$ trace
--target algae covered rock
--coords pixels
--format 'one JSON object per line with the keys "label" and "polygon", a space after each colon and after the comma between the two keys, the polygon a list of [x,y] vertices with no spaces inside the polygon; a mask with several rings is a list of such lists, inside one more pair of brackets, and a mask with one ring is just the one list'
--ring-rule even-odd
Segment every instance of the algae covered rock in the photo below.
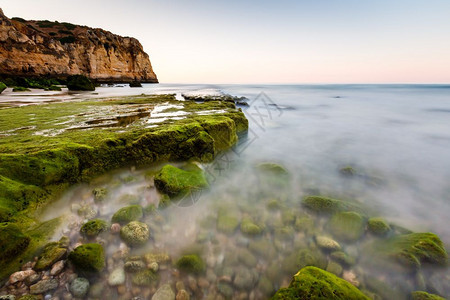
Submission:
{"label": "algae covered rock", "polygon": [[89,78],[83,75],[72,75],[67,78],[67,86],[69,90],[74,91],[93,91],[95,90],[95,86]]}
{"label": "algae covered rock", "polygon": [[177,268],[188,273],[199,274],[205,271],[205,264],[203,261],[199,256],[195,254],[190,254],[192,255],[185,255],[179,258],[176,263]]}
{"label": "algae covered rock", "polygon": [[126,242],[129,246],[139,246],[145,244],[148,240],[150,236],[150,233],[148,225],[144,223],[136,221],[133,221],[121,228],[120,233],[122,240]]}
{"label": "algae covered rock", "polygon": [[327,260],[325,256],[317,249],[304,248],[290,254],[282,261],[281,266],[283,270],[288,273],[293,273],[302,268],[308,266],[314,266],[323,269],[325,269],[327,265]]}
{"label": "algae covered rock", "polygon": [[22,233],[18,226],[12,223],[0,223],[0,262],[11,259],[20,254],[24,252],[27,248],[30,242],[30,237]]}
{"label": "algae covered rock", "polygon": [[156,188],[162,193],[169,195],[172,198],[181,197],[186,195],[194,191],[197,191],[208,187],[208,183],[202,170],[198,168],[193,170],[186,171],[175,167],[171,165],[165,165],[161,170],[154,178]]}
{"label": "algae covered rock", "polygon": [[96,188],[92,191],[93,197],[94,195],[94,201],[97,202],[95,203],[104,201],[108,193],[107,189],[103,188]]}
{"label": "algae covered rock", "polygon": [[143,216],[143,210],[141,206],[139,205],[133,205],[125,207],[124,207],[120,209],[113,215],[112,220],[113,223],[117,223],[124,224],[134,221],[140,220]]}
{"label": "algae covered rock", "polygon": [[245,235],[250,236],[256,236],[261,234],[263,230],[262,229],[261,227],[254,223],[251,219],[247,218],[246,218],[242,220],[240,227],[241,232]]}
{"label": "algae covered rock", "polygon": [[341,200],[320,196],[308,196],[302,199],[302,205],[314,212],[318,213],[329,214],[337,212],[348,211],[355,211],[360,212],[361,208],[356,204],[355,204]]}
{"label": "algae covered rock", "polygon": [[257,169],[262,172],[280,176],[285,176],[289,175],[289,173],[282,165],[275,163],[268,162],[264,162],[257,165]]}
{"label": "algae covered rock", "polygon": [[107,231],[108,229],[108,224],[106,221],[99,219],[95,219],[87,222],[88,223],[83,224],[80,230],[81,234],[87,237],[95,237],[101,233]]}
{"label": "algae covered rock", "polygon": [[276,293],[272,299],[308,299],[312,300],[323,299],[348,300],[357,300],[365,299],[369,300],[369,298],[348,282],[328,272],[312,266],[301,269],[294,277],[288,288],[282,288]]}
{"label": "algae covered rock", "polygon": [[445,298],[439,296],[434,294],[430,294],[426,292],[422,291],[416,291],[411,293],[412,300],[445,300]]}
{"label": "algae covered rock", "polygon": [[82,278],[80,277],[75,279],[71,282],[71,283],[69,287],[70,292],[77,298],[84,298],[84,296],[88,293],[90,285],[88,280],[86,278]]}
{"label": "algae covered rock", "polygon": [[370,218],[368,221],[368,230],[373,234],[379,236],[383,236],[387,234],[391,229],[388,223],[382,218]]}
{"label": "algae covered rock", "polygon": [[158,278],[157,274],[156,274],[151,270],[144,270],[137,273],[132,276],[132,283],[139,286],[149,286],[156,282],[157,282]]}
{"label": "algae covered rock", "polygon": [[72,251],[69,255],[69,260],[79,269],[83,271],[92,272],[98,272],[102,271],[105,266],[105,255],[104,250],[102,245],[94,243],[86,244],[79,246]]}
{"label": "algae covered rock", "polygon": [[363,217],[359,214],[355,212],[339,212],[332,216],[330,220],[328,225],[329,229],[333,236],[340,240],[348,242],[353,242],[358,240],[364,233],[365,225],[365,221]]}
{"label": "algae covered rock", "polygon": [[217,230],[224,233],[229,234],[233,234],[239,225],[239,221],[237,217],[236,217],[231,213],[224,210],[219,210],[218,214],[217,223]]}
{"label": "algae covered rock", "polygon": [[63,258],[66,254],[67,252],[67,248],[63,243],[59,242],[52,242],[47,244],[44,248],[42,252],[38,257],[38,259],[34,268],[36,271],[40,271],[45,270],[49,268],[56,262]]}
{"label": "algae covered rock", "polygon": [[3,82],[0,82],[0,95],[7,87]]}
{"label": "algae covered rock", "polygon": [[374,241],[367,251],[373,252],[377,257],[395,259],[399,264],[408,268],[416,269],[420,267],[422,263],[427,263],[439,265],[447,265],[448,256],[443,243],[438,236],[432,233],[412,233],[410,234],[394,236],[384,240]]}

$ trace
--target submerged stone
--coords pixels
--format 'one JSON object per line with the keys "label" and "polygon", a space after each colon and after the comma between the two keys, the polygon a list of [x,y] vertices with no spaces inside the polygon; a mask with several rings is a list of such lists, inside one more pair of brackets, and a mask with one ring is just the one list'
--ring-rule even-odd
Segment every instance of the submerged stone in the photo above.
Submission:
{"label": "submerged stone", "polygon": [[60,242],[51,242],[46,245],[39,256],[38,255],[38,259],[34,268],[36,271],[40,271],[45,270],[50,268],[53,264],[61,259],[63,259],[67,252],[67,248]]}
{"label": "submerged stone", "polygon": [[71,282],[71,283],[69,287],[70,292],[77,298],[84,298],[84,296],[88,293],[90,285],[88,280],[85,278],[80,277],[75,279]]}
{"label": "submerged stone", "polygon": [[107,222],[103,220],[99,219],[95,219],[87,222],[88,223],[83,224],[80,230],[80,233],[85,236],[91,238],[95,237],[101,233],[107,231],[109,226]]}
{"label": "submerged stone", "polygon": [[325,299],[348,300],[359,300],[364,299],[369,300],[369,298],[348,282],[328,272],[315,267],[305,267],[298,272],[293,278],[288,288],[279,289],[272,299],[308,299],[312,300]]}
{"label": "submerged stone", "polygon": [[111,220],[114,223],[126,224],[132,221],[136,221],[140,220],[143,216],[143,210],[141,206],[139,205],[129,205],[131,206],[124,207],[118,210],[113,216]]}
{"label": "submerged stone", "polygon": [[244,218],[246,219],[242,220],[240,227],[241,232],[245,235],[249,236],[253,236],[260,235],[262,232],[263,231],[260,226],[259,226],[252,222],[252,220],[248,218]]}
{"label": "submerged stone", "polygon": [[54,279],[44,279],[46,280],[42,280],[35,284],[30,286],[30,293],[33,294],[41,294],[51,290],[53,290],[57,288],[59,284],[58,280]]}
{"label": "submerged stone", "polygon": [[355,259],[344,252],[342,251],[335,251],[330,254],[330,257],[334,260],[346,266],[351,266],[355,264]]}
{"label": "submerged stone", "polygon": [[355,211],[360,212],[361,208],[356,204],[355,204],[341,200],[320,196],[308,196],[302,199],[302,205],[314,212],[319,213],[329,214],[337,212],[348,211]]}
{"label": "submerged stone", "polygon": [[132,276],[132,283],[139,286],[150,286],[157,282],[158,278],[157,274],[156,274],[151,270],[145,270],[137,273]]}
{"label": "submerged stone", "polygon": [[178,259],[175,265],[179,269],[183,271],[188,273],[199,274],[205,271],[205,264],[201,258],[197,255],[196,254],[192,254],[190,255],[185,255]]}
{"label": "submerged stone", "polygon": [[98,272],[102,271],[105,266],[105,255],[103,247],[100,244],[92,243],[90,244],[86,244],[79,246],[72,251],[69,255],[69,260],[79,269],[83,271],[92,272]]}
{"label": "submerged stone", "polygon": [[92,191],[94,197],[94,201],[97,203],[99,202],[103,202],[105,199],[108,193],[107,189],[103,188],[97,188]]}
{"label": "submerged stone", "polygon": [[236,217],[231,213],[224,210],[219,210],[217,220],[217,230],[224,233],[229,234],[230,234],[234,233],[239,225],[239,221],[237,217]]}
{"label": "submerged stone", "polygon": [[443,266],[447,264],[448,256],[443,243],[438,236],[432,233],[412,233],[410,234],[394,236],[388,239],[375,241],[370,245],[369,245],[367,250],[378,257],[393,259],[399,263],[399,264],[408,268],[417,269],[424,263],[434,264]]}
{"label": "submerged stone", "polygon": [[328,237],[324,236],[316,236],[316,242],[318,247],[325,250],[332,251],[340,250],[341,248],[340,244],[334,240]]}
{"label": "submerged stone", "polygon": [[274,175],[283,176],[289,175],[289,173],[282,165],[275,163],[268,162],[264,162],[257,165],[257,169],[261,171],[266,173],[270,173]]}
{"label": "submerged stone", "polygon": [[175,300],[175,294],[169,284],[164,284],[158,289],[152,297],[152,300]]}
{"label": "submerged stone", "polygon": [[186,171],[175,167],[171,165],[165,165],[161,170],[155,177],[155,186],[160,192],[168,195],[172,198],[182,197],[192,192],[201,190],[209,186],[208,185],[203,171],[199,168],[192,170]]}
{"label": "submerged stone", "polygon": [[281,266],[283,270],[288,273],[293,273],[297,270],[307,266],[314,266],[323,269],[325,269],[327,265],[327,260],[325,256],[317,249],[311,249],[305,248],[292,253],[289,255],[282,261]]}
{"label": "submerged stone", "polygon": [[363,217],[359,214],[355,212],[339,212],[332,216],[328,224],[329,231],[331,232],[333,236],[340,240],[348,242],[352,242],[356,241],[361,238],[364,233],[365,226],[365,222]]}
{"label": "submerged stone", "polygon": [[121,228],[120,233],[121,238],[125,242],[130,246],[140,246],[146,243],[150,237],[150,233],[148,225],[144,223],[136,221],[133,221]]}

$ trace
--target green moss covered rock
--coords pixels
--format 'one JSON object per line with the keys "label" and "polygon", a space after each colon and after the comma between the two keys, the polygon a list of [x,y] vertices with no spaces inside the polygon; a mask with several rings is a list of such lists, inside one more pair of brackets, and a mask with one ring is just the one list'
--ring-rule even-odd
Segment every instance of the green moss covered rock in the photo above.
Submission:
{"label": "green moss covered rock", "polygon": [[88,223],[83,224],[80,230],[80,233],[85,236],[90,238],[95,237],[101,233],[107,231],[108,229],[108,224],[106,221],[99,219],[95,219],[87,222]]}
{"label": "green moss covered rock", "polygon": [[195,254],[191,254],[193,255],[185,255],[179,258],[175,264],[177,268],[183,271],[188,273],[199,274],[205,271],[205,264],[201,258],[197,255]]}
{"label": "green moss covered rock", "polygon": [[69,259],[78,269],[82,271],[93,272],[99,272],[103,270],[105,266],[105,255],[104,250],[102,245],[94,243],[86,244],[79,246],[72,251],[69,255]]}
{"label": "green moss covered rock", "polygon": [[18,226],[12,223],[0,223],[0,262],[7,261],[24,252],[27,248],[30,242],[30,237],[26,235],[20,230]]}
{"label": "green moss covered rock", "polygon": [[391,229],[388,223],[382,218],[370,218],[368,221],[367,228],[368,226],[368,231],[373,234],[379,236],[383,236],[390,232],[392,230]]}
{"label": "green moss covered rock", "polygon": [[302,199],[302,204],[303,206],[317,213],[328,214],[344,211],[354,211],[361,212],[361,208],[356,204],[355,204],[341,200],[320,196],[308,196]]}
{"label": "green moss covered rock", "polygon": [[285,176],[289,175],[289,173],[282,165],[275,163],[269,162],[265,162],[257,165],[257,169],[262,172],[269,173],[275,175],[281,176]]}
{"label": "green moss covered rock", "polygon": [[282,299],[286,300],[291,299],[305,299],[316,300],[320,299],[351,300],[358,300],[365,299],[369,300],[369,298],[348,282],[328,272],[315,267],[305,267],[298,272],[294,277],[288,288],[282,288],[276,293],[272,299]]}
{"label": "green moss covered rock", "polygon": [[93,197],[94,195],[94,200],[96,203],[103,202],[105,199],[108,193],[107,189],[103,188],[96,188],[92,191]]}
{"label": "green moss covered rock", "polygon": [[394,236],[387,239],[375,241],[366,250],[378,257],[393,259],[406,268],[418,269],[422,263],[427,263],[439,265],[446,265],[448,260],[448,256],[443,243],[438,236],[432,233],[412,233],[410,234]]}
{"label": "green moss covered rock", "polygon": [[332,216],[328,224],[329,230],[334,237],[340,240],[348,242],[352,242],[356,241],[361,238],[364,233],[365,227],[365,221],[363,217],[359,214],[355,212],[339,212]]}
{"label": "green moss covered rock", "polygon": [[93,91],[95,90],[95,86],[89,78],[83,75],[72,75],[67,78],[67,86],[69,90],[76,91]]}
{"label": "green moss covered rock", "polygon": [[261,234],[263,230],[262,229],[261,227],[254,223],[251,219],[247,218],[244,218],[241,223],[240,228],[241,232],[245,235],[250,236],[256,236]]}
{"label": "green moss covered rock", "polygon": [[412,300],[445,300],[445,298],[439,296],[434,294],[430,294],[426,292],[422,291],[416,291],[411,293]]}
{"label": "green moss covered rock", "polygon": [[0,82],[0,94],[7,88],[6,84],[5,84],[2,82]]}
{"label": "green moss covered rock", "polygon": [[132,283],[139,286],[150,286],[158,281],[158,275],[151,270],[144,270],[134,274],[132,277]]}
{"label": "green moss covered rock", "polygon": [[131,246],[140,246],[146,243],[150,237],[150,233],[148,225],[144,223],[136,221],[133,221],[126,225],[122,227],[120,231],[120,236],[124,242]]}
{"label": "green moss covered rock", "polygon": [[43,249],[41,253],[38,257],[38,259],[34,268],[36,271],[40,271],[48,269],[56,262],[62,259],[66,256],[67,252],[67,247],[63,240],[63,242],[52,242],[47,244]]}
{"label": "green moss covered rock", "polygon": [[202,169],[198,169],[194,170],[186,171],[175,167],[171,165],[165,165],[161,170],[154,178],[156,188],[162,193],[168,195],[172,198],[180,197],[184,196],[188,194],[192,191],[197,191],[209,187]]}
{"label": "green moss covered rock", "polygon": [[295,251],[289,255],[283,260],[281,264],[281,268],[287,273],[293,273],[302,268],[308,266],[314,266],[323,269],[327,268],[327,260],[325,256],[321,252],[319,249],[314,249],[305,248]]}
{"label": "green moss covered rock", "polygon": [[227,234],[231,234],[235,232],[240,223],[237,217],[234,216],[232,212],[229,212],[225,210],[219,210],[218,214],[217,223],[217,230],[220,232]]}
{"label": "green moss covered rock", "polygon": [[25,87],[19,86],[15,87],[14,87],[12,91],[15,92],[20,92],[31,91],[31,90]]}
{"label": "green moss covered rock", "polygon": [[125,207],[124,207],[118,210],[113,216],[111,220],[113,223],[117,223],[124,224],[134,221],[140,220],[143,216],[143,210],[141,206],[139,205],[133,205]]}

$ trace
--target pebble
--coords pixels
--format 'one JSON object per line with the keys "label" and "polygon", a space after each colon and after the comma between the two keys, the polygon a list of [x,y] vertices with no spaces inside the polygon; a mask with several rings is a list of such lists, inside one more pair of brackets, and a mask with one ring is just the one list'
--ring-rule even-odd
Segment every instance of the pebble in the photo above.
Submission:
{"label": "pebble", "polygon": [[197,291],[197,282],[194,277],[190,276],[188,276],[188,285],[190,289],[194,292]]}
{"label": "pebble", "polygon": [[85,278],[83,278],[79,277],[72,281],[69,288],[71,293],[77,298],[82,298],[87,294],[90,285],[88,280]]}
{"label": "pebble", "polygon": [[159,269],[159,266],[157,262],[153,262],[151,263],[150,263],[148,267],[149,267],[149,269],[156,273]]}
{"label": "pebble", "polygon": [[65,261],[63,260],[61,260],[57,262],[52,266],[50,273],[50,275],[54,276],[59,274],[64,268],[65,264]]}
{"label": "pebble", "polygon": [[154,300],[175,300],[175,295],[172,289],[169,284],[164,284],[158,289],[151,299]]}
{"label": "pebble", "polygon": [[356,275],[351,271],[344,271],[343,274],[343,279],[344,279],[349,282],[353,285],[357,287],[361,284],[360,283],[356,278]]}
{"label": "pebble", "polygon": [[113,223],[111,226],[110,231],[112,234],[116,234],[120,233],[121,225],[118,223]]}
{"label": "pebble", "polygon": [[341,248],[340,244],[336,241],[328,237],[322,236],[317,236],[316,239],[317,244],[319,248],[321,248],[325,250],[336,251],[341,249]]}
{"label": "pebble", "polygon": [[203,278],[199,278],[198,281],[198,286],[203,289],[207,289],[209,287],[209,283],[208,280],[202,277]]}
{"label": "pebble", "polygon": [[183,289],[179,290],[176,296],[176,300],[190,300],[190,297],[187,291]]}
{"label": "pebble", "polygon": [[176,284],[176,289],[177,291],[184,290],[185,288],[185,286],[183,282],[181,281],[177,281]]}
{"label": "pebble", "polygon": [[13,295],[2,295],[4,296],[0,296],[0,300],[16,300],[16,297]]}
{"label": "pebble", "polygon": [[108,278],[108,284],[111,286],[116,286],[123,285],[125,282],[125,278],[126,276],[123,267],[118,267],[111,272]]}
{"label": "pebble", "polygon": [[57,288],[59,284],[58,280],[54,279],[44,279],[46,280],[42,280],[35,284],[30,286],[30,293],[33,294],[42,294],[46,292]]}
{"label": "pebble", "polygon": [[33,270],[24,270],[26,271],[21,271],[13,273],[10,277],[9,280],[9,284],[15,284],[16,282],[20,282],[25,280],[28,277],[37,273]]}

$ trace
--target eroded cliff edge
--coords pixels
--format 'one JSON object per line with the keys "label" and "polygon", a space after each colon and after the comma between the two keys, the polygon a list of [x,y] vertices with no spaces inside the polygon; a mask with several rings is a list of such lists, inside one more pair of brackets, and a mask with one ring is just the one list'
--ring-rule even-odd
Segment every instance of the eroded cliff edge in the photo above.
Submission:
{"label": "eroded cliff edge", "polygon": [[63,79],[69,75],[82,74],[98,82],[127,82],[136,81],[152,83],[157,83],[158,79],[153,70],[148,54],[144,52],[143,47],[137,39],[129,37],[123,37],[101,29],[93,28],[66,23],[43,21],[28,21],[18,18],[7,19],[0,7],[0,76],[12,76],[35,77],[42,76],[59,78]]}

